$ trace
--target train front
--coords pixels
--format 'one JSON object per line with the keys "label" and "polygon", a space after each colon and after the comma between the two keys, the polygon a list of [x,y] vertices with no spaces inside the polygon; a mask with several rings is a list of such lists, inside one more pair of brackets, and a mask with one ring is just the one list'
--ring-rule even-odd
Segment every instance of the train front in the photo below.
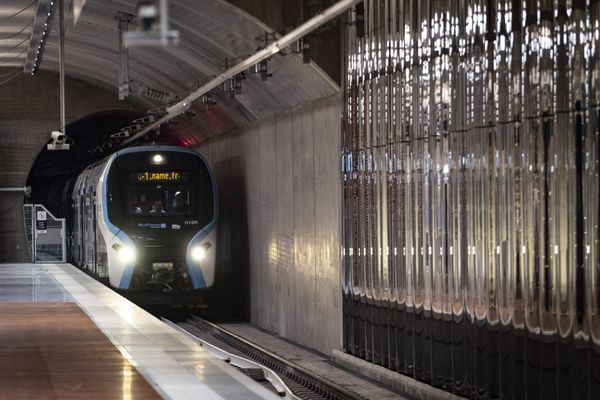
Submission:
{"label": "train front", "polygon": [[213,177],[203,158],[192,150],[168,146],[132,147],[118,152],[108,169],[103,186],[105,206],[101,206],[104,212],[103,221],[108,234],[104,238],[113,237],[106,243],[110,284],[116,288],[169,302],[178,295],[199,294],[193,290],[205,289],[213,285],[215,270],[217,204]]}

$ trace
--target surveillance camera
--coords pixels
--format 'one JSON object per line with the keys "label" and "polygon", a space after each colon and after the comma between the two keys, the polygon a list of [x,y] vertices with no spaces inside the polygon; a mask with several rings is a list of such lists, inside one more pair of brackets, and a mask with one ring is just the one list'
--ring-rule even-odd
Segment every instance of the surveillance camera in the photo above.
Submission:
{"label": "surveillance camera", "polygon": [[64,143],[66,139],[66,135],[59,131],[52,131],[51,134],[52,141],[57,144]]}
{"label": "surveillance camera", "polygon": [[47,149],[50,150],[69,150],[70,146],[67,142],[67,136],[61,132],[59,131],[52,131],[51,134],[51,143],[47,143]]}
{"label": "surveillance camera", "polygon": [[158,46],[179,45],[179,31],[169,29],[169,0],[138,0],[136,7],[136,14],[138,25],[137,29],[133,31],[122,32],[123,44],[125,47],[138,46]]}
{"label": "surveillance camera", "polygon": [[137,16],[141,23],[140,28],[144,31],[150,31],[155,29],[159,18],[159,10],[155,1],[147,0],[140,0],[137,5]]}

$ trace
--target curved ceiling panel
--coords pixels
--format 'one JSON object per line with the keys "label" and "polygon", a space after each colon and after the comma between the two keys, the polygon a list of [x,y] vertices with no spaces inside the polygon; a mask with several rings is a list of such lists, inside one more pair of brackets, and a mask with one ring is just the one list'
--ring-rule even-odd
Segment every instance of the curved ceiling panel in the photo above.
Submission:
{"label": "curved ceiling panel", "polygon": [[0,67],[14,67],[16,73],[25,61],[27,54],[27,50],[32,29],[32,24],[36,11],[37,1],[27,0],[2,0],[0,3]]}
{"label": "curved ceiling panel", "polygon": [[[180,46],[131,48],[129,52],[129,74],[131,79],[157,90],[180,94],[189,92],[224,70],[226,62],[230,65],[237,63],[255,52],[261,42],[257,38],[272,30],[262,23],[224,0],[170,0],[171,28],[179,30],[181,38]],[[242,84],[242,94],[233,98],[222,93],[214,93],[217,104],[208,109],[202,104],[194,104],[193,109],[196,115],[175,122],[169,126],[169,135],[176,135],[180,130],[183,144],[197,143],[211,137],[243,126],[253,121],[265,118],[312,100],[334,94],[340,89],[315,63],[303,64],[301,57],[295,54],[274,56],[269,63],[269,72],[274,75],[267,81],[261,81],[259,76],[248,74]],[[118,35],[116,16],[119,11],[133,14],[137,0],[88,0],[75,27],[69,26],[65,38],[65,50],[66,73],[114,89],[116,97],[119,66]],[[48,40],[41,69],[58,71],[56,28]]]}

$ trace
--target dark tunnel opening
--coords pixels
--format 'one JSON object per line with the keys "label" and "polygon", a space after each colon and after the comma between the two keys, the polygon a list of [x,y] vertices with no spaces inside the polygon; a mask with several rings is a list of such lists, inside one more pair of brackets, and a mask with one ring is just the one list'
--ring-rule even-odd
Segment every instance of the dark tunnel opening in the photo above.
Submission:
{"label": "dark tunnel opening", "polygon": [[111,148],[104,151],[92,151],[98,146],[105,142],[114,133],[123,127],[129,125],[131,121],[142,116],[139,112],[120,110],[111,110],[96,113],[83,117],[68,124],[66,128],[67,134],[75,142],[68,151],[61,150],[51,151],[44,146],[33,163],[26,183],[31,189],[31,193],[25,202],[29,203],[42,204],[57,217],[61,218],[65,216],[65,212],[62,208],[61,200],[63,192],[70,179],[75,177],[87,166],[109,155],[117,149]]}

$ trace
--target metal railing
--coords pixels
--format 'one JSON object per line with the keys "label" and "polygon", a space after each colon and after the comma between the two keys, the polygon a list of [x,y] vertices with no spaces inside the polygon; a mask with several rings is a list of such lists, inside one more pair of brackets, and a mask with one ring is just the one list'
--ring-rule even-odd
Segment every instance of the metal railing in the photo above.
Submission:
{"label": "metal railing", "polygon": [[24,204],[23,210],[25,230],[29,251],[33,262],[66,262],[66,222],[64,218],[57,218],[41,204]]}

